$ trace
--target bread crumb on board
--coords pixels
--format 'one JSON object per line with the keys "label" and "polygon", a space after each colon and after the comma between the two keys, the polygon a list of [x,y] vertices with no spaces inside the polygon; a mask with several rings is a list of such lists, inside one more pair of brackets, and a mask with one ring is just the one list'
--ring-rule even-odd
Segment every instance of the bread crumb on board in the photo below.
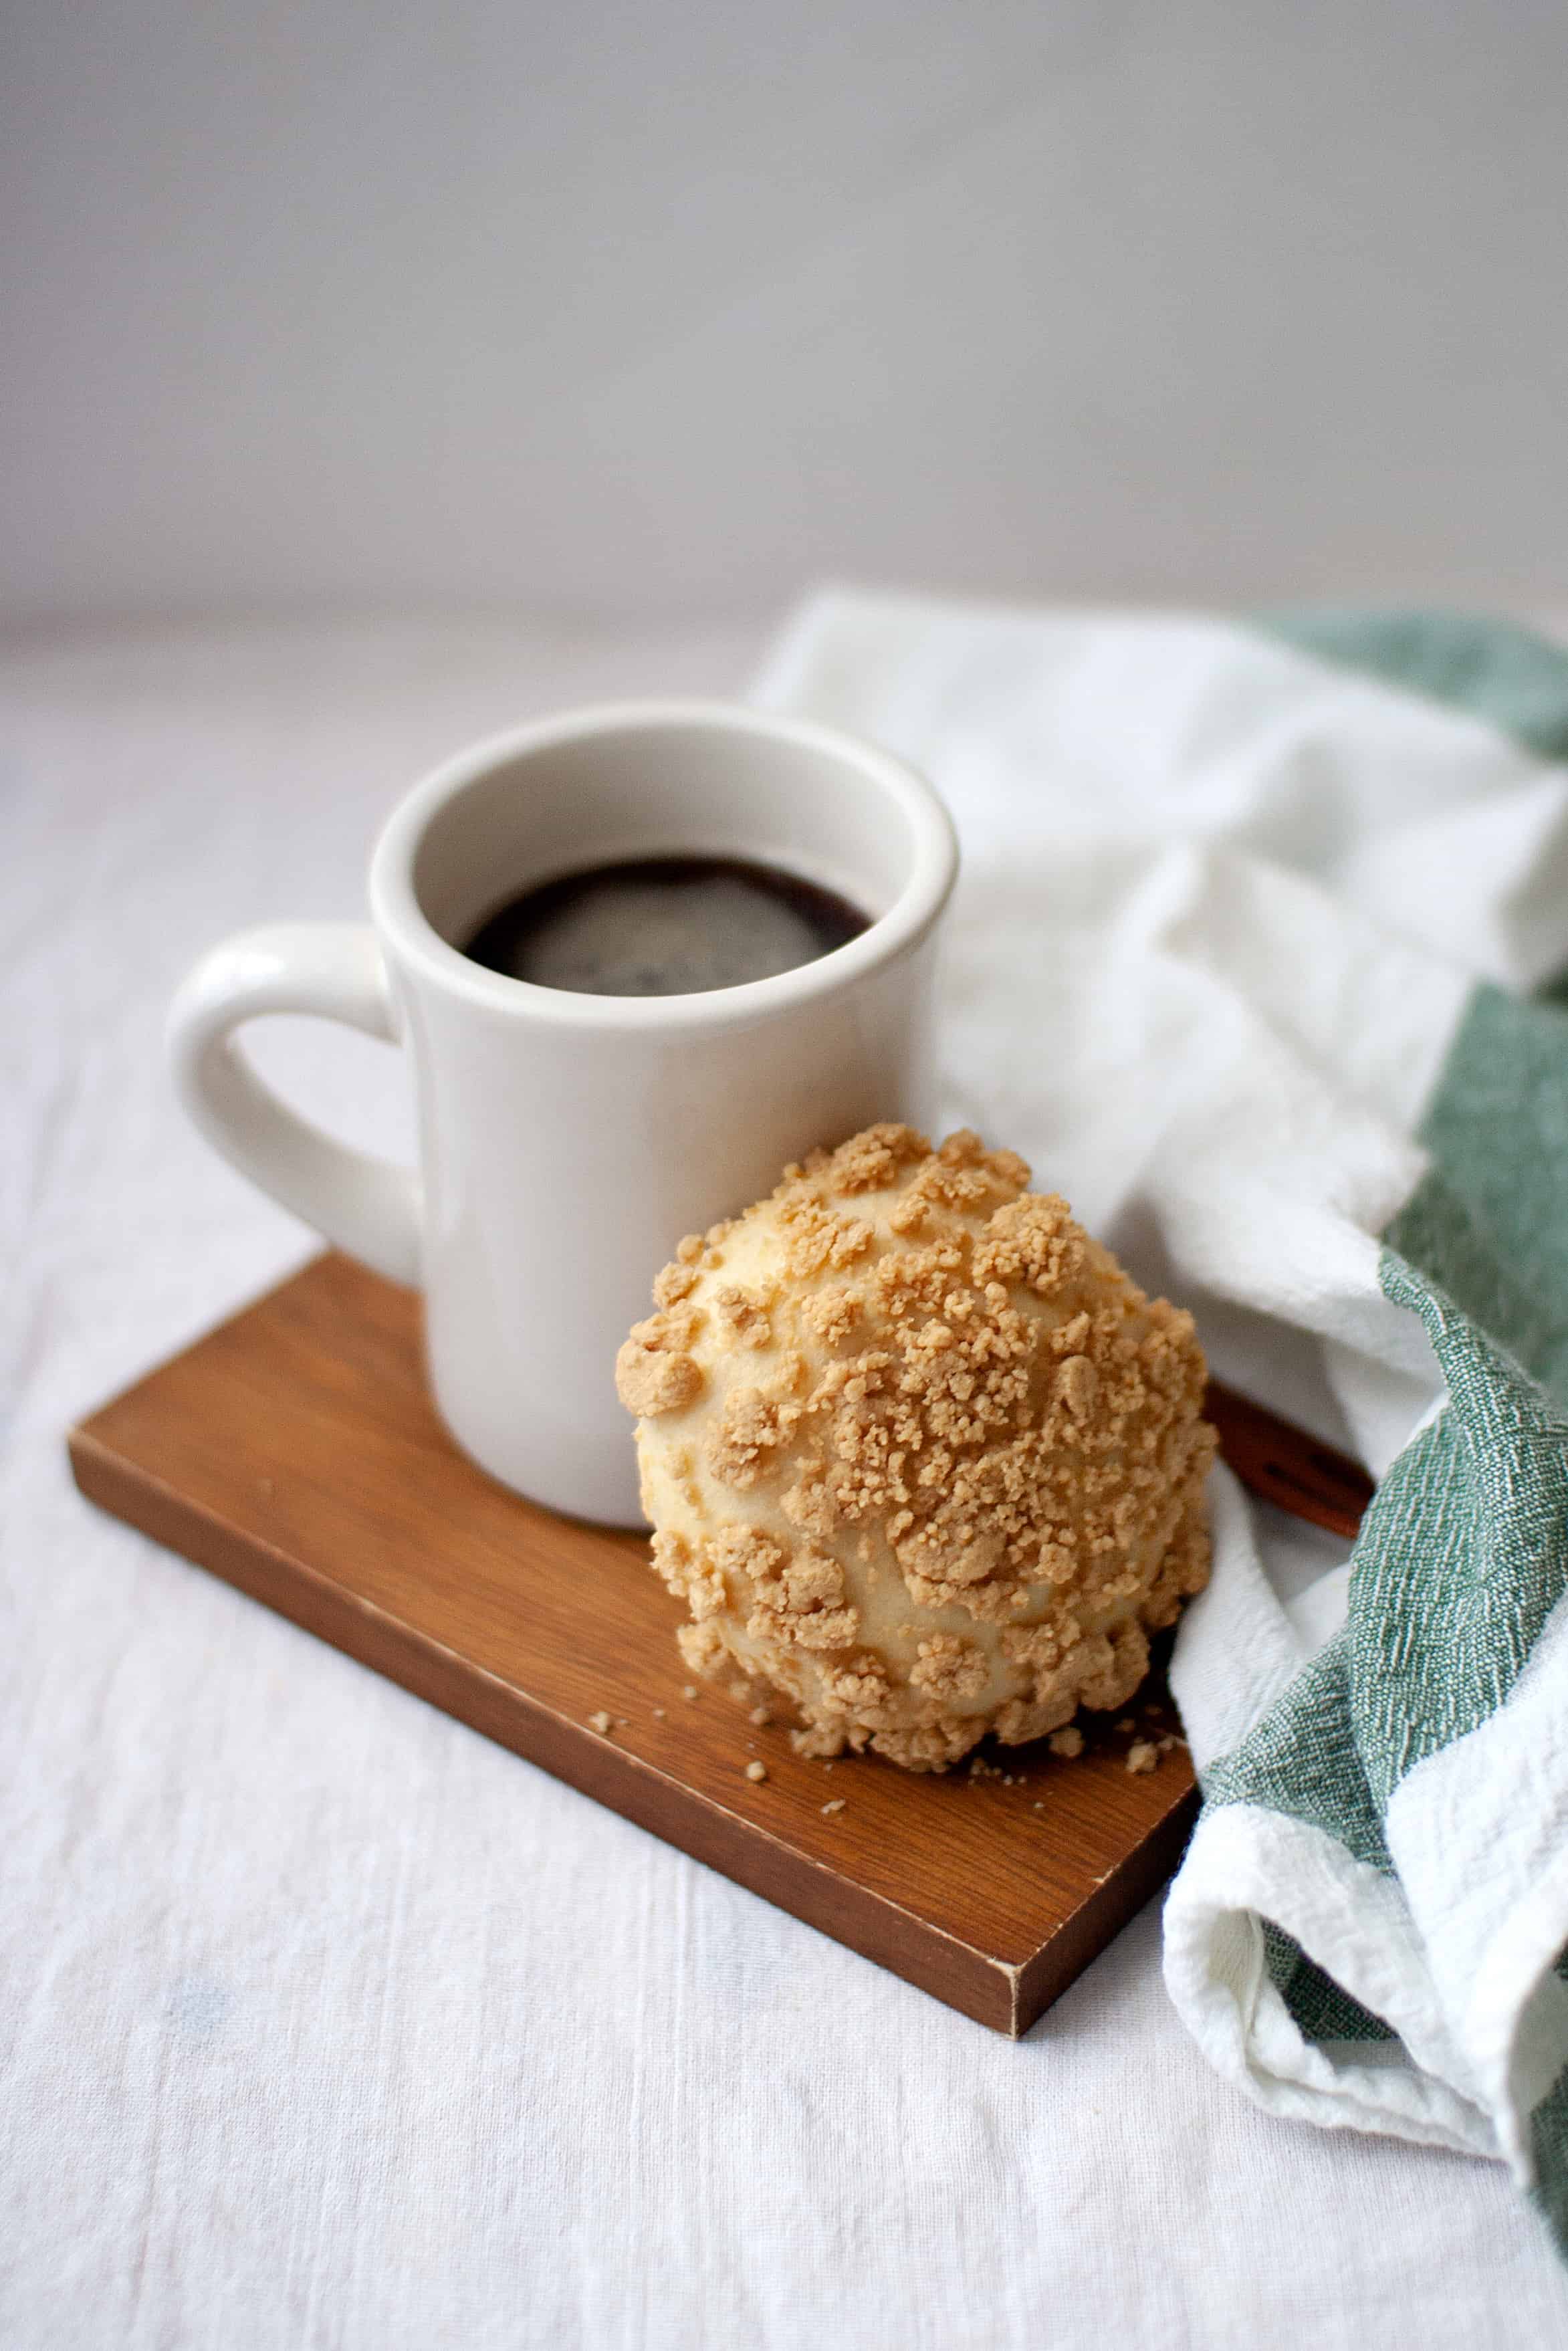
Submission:
{"label": "bread crumb on board", "polygon": [[1141,1740],[1134,1742],[1127,1751],[1124,1769],[1130,1773],[1137,1774],[1153,1771],[1159,1762],[1159,1751],[1152,1742]]}
{"label": "bread crumb on board", "polygon": [[767,1766],[758,1759],[748,1762],[745,1768],[745,1776],[749,1782],[759,1783],[767,1781],[768,1777]]}
{"label": "bread crumb on board", "polygon": [[601,1737],[609,1737],[613,1729],[613,1719],[608,1711],[601,1709],[588,1717],[589,1726]]}

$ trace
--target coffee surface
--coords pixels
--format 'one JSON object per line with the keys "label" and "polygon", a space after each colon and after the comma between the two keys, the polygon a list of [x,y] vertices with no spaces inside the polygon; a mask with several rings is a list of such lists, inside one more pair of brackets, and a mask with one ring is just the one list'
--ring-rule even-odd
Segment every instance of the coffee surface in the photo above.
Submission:
{"label": "coffee surface", "polygon": [[705,992],[768,977],[816,959],[860,935],[873,919],[837,893],[779,868],[748,861],[695,856],[653,858],[601,866],[544,883],[507,901],[484,920],[462,951],[488,968],[537,986],[597,995],[641,997]]}

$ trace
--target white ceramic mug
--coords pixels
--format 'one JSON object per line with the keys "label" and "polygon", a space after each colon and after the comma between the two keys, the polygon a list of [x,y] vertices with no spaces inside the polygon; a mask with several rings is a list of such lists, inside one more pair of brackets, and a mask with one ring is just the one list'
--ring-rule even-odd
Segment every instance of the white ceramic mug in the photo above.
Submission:
{"label": "white ceramic mug", "polygon": [[[957,870],[951,820],[928,786],[892,757],[819,726],[712,703],[605,705],[521,728],[466,750],[416,788],[389,819],[370,867],[371,925],[298,924],[251,930],[212,951],[184,982],[171,1013],[171,1050],[180,1096],[201,1131],[240,1169],[338,1246],[386,1277],[423,1286],[428,1369],[438,1407],[461,1447],[500,1480],[564,1512],[621,1525],[640,1520],[630,1424],[613,1392],[613,1357],[676,1242],[771,1188],[786,1162],[880,1117],[924,1119],[935,928]],[[594,865],[658,854],[738,856],[778,865],[836,890],[874,917],[859,937],[812,962],[747,985],[678,996],[621,998],[539,987],[481,967],[458,950],[496,906],[538,882]],[[329,1140],[260,1084],[233,1041],[242,1022],[275,1012],[332,1017],[413,1050],[421,1140],[418,1177]]]}

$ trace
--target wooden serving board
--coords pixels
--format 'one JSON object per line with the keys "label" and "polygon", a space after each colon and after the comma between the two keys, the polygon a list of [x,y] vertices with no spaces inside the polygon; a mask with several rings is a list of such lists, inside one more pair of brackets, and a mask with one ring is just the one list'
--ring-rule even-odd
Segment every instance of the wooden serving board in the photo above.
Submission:
{"label": "wooden serving board", "polygon": [[[647,1565],[645,1540],[563,1520],[503,1489],[457,1451],[435,1416],[423,1381],[417,1299],[332,1254],[322,1258],[99,1411],[69,1437],[76,1482],[89,1499],[434,1705],[971,2017],[1010,2035],[1023,2032],[1172,1872],[1194,1817],[1197,1793],[1185,1747],[1172,1746],[1151,1772],[1125,1769],[1131,1740],[1176,1729],[1161,1682],[1150,1683],[1130,1710],[1137,1730],[1092,1732],[1084,1757],[1061,1762],[1041,1748],[999,1751],[980,1772],[915,1777],[872,1759],[807,1762],[792,1754],[783,1728],[758,1727],[721,1691],[705,1684],[695,1697],[673,1635],[682,1613]],[[1256,1483],[1279,1471],[1318,1494],[1320,1518],[1354,1467],[1328,1455],[1329,1480],[1291,1467],[1278,1422],[1250,1429]]]}

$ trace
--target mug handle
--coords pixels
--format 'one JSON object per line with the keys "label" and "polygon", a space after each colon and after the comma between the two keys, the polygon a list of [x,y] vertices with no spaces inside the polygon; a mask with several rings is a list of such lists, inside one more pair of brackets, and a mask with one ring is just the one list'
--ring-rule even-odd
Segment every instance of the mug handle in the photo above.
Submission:
{"label": "mug handle", "polygon": [[182,1103],[204,1136],[247,1177],[342,1249],[395,1282],[414,1286],[420,1279],[421,1195],[416,1175],[337,1142],[287,1107],[254,1073],[233,1041],[233,1031],[250,1019],[281,1012],[336,1019],[390,1043],[402,1041],[402,1022],[375,934],[367,925],[299,923],[263,926],[237,935],[211,951],[186,977],[170,1009],[167,1036],[174,1082]]}

